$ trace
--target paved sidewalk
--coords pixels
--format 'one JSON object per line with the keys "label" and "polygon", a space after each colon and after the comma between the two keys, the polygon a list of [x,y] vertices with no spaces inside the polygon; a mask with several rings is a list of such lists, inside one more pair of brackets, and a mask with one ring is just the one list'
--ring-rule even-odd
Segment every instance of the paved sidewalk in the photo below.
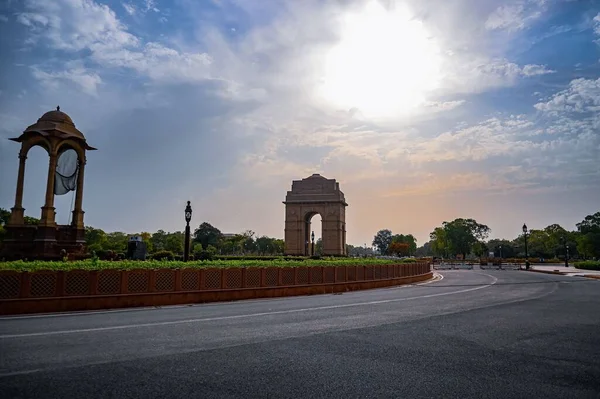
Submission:
{"label": "paved sidewalk", "polygon": [[575,276],[584,275],[596,275],[600,276],[600,271],[591,270],[577,269],[573,266],[565,267],[564,264],[554,264],[552,265],[532,265],[532,270],[551,271],[557,271],[569,275],[577,275]]}

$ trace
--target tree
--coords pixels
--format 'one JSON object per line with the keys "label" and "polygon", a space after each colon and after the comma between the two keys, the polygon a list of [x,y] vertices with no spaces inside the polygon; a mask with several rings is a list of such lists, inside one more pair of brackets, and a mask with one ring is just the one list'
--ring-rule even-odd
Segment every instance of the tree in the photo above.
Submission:
{"label": "tree", "polygon": [[576,238],[577,244],[577,251],[586,257],[596,258],[600,258],[600,212],[596,212],[595,214],[586,216],[582,222],[576,224],[577,229],[579,234]]}
{"label": "tree", "polygon": [[117,252],[125,252],[127,247],[128,235],[122,232],[112,232],[107,234],[106,235],[106,240],[103,246],[103,249],[112,251]]}
{"label": "tree", "polygon": [[464,260],[467,254],[471,253],[472,247],[476,242],[484,240],[489,235],[490,229],[488,226],[478,223],[473,219],[466,219],[458,218],[451,222],[443,222],[443,227],[445,231],[448,246],[453,254],[461,254]]}
{"label": "tree", "polygon": [[94,228],[90,226],[85,226],[85,238],[87,247],[90,252],[95,251],[97,252],[105,249],[105,247],[107,240],[107,235],[103,230]]}
{"label": "tree", "polygon": [[415,256],[420,257],[422,257],[433,256],[434,254],[432,246],[432,241],[428,241],[422,246],[417,248],[415,252]]}
{"label": "tree", "polygon": [[11,213],[12,212],[3,208],[0,208],[0,226],[2,226],[8,223],[10,218]]}
{"label": "tree", "polygon": [[203,248],[208,248],[209,245],[211,245],[218,249],[221,240],[223,236],[220,230],[207,222],[203,222],[194,232],[194,242],[202,244]]}
{"label": "tree", "polygon": [[167,234],[164,230],[160,229],[157,232],[153,233],[150,239],[151,244],[154,251],[161,251],[166,250],[166,246]]}
{"label": "tree", "polygon": [[442,227],[436,227],[433,232],[430,233],[431,246],[433,254],[437,256],[448,257],[449,249],[446,230]]}
{"label": "tree", "polygon": [[318,238],[315,243],[315,254],[319,255],[322,254],[323,247],[323,243],[321,238]]}
{"label": "tree", "polygon": [[406,255],[412,255],[416,252],[417,246],[417,241],[415,237],[411,234],[403,235],[405,234],[396,234],[392,236],[392,243],[403,243],[408,245],[408,249]]}
{"label": "tree", "polygon": [[383,255],[387,253],[389,245],[392,243],[392,233],[390,229],[385,229],[377,232],[377,233],[374,237],[372,244],[373,246],[377,247],[378,251]]}
{"label": "tree", "polygon": [[[503,258],[511,258],[516,257],[518,252],[514,245],[514,243],[508,240],[502,239],[492,239],[487,242],[487,247],[486,251],[494,251],[494,257],[500,257],[501,254]],[[501,246],[501,251],[499,250]]]}
{"label": "tree", "polygon": [[166,237],[165,250],[172,252],[175,254],[179,254],[183,253],[185,237],[184,233],[178,231],[173,233],[168,233]]}
{"label": "tree", "polygon": [[400,257],[401,256],[407,256],[409,253],[409,248],[410,250],[409,244],[403,242],[395,241],[397,242],[392,242],[388,248],[388,252],[392,254],[394,254]]}
{"label": "tree", "polygon": [[473,244],[472,249],[473,254],[479,257],[482,257],[488,250],[488,244],[487,246],[485,242],[478,241]]}

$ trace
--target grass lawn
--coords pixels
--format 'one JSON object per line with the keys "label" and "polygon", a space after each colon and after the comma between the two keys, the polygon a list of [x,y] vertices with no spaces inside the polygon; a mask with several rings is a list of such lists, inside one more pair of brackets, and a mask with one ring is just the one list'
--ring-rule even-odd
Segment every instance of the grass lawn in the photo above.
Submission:
{"label": "grass lawn", "polygon": [[368,258],[326,258],[322,259],[288,260],[279,259],[271,260],[218,260],[181,262],[183,261],[163,261],[159,260],[137,261],[126,260],[118,261],[85,260],[68,262],[56,261],[22,261],[0,262],[0,270],[25,271],[54,270],[66,271],[73,270],[103,270],[108,269],[121,270],[144,269],[172,269],[195,268],[232,268],[255,267],[277,267],[332,266],[355,266],[400,263],[414,263],[415,259],[400,259],[396,260]]}

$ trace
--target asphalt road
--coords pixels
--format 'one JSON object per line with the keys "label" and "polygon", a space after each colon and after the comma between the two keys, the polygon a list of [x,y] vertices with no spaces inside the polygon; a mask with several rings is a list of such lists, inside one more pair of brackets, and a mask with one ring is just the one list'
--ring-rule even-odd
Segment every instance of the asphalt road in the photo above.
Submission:
{"label": "asphalt road", "polygon": [[600,398],[600,280],[517,271],[473,271],[440,271],[444,278],[427,284],[350,293],[189,306],[0,318],[0,396],[4,398],[246,398]]}

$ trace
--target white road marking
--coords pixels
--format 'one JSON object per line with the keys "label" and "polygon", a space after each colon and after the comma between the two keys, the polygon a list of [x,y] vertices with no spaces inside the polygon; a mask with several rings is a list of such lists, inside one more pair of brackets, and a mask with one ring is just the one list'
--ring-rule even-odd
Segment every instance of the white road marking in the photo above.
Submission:
{"label": "white road marking", "polygon": [[0,339],[20,338],[57,335],[92,332],[128,329],[134,328],[184,324],[228,320],[266,316],[297,313],[324,310],[373,305],[398,302],[427,298],[451,295],[484,289],[496,284],[497,278],[488,274],[480,273],[492,278],[492,283],[473,288],[443,293],[432,294],[406,298],[401,298],[336,305],[296,309],[248,314],[205,318],[197,318],[172,321],[149,323],[145,323],[125,325],[82,329],[64,330],[32,333],[0,335]]}

